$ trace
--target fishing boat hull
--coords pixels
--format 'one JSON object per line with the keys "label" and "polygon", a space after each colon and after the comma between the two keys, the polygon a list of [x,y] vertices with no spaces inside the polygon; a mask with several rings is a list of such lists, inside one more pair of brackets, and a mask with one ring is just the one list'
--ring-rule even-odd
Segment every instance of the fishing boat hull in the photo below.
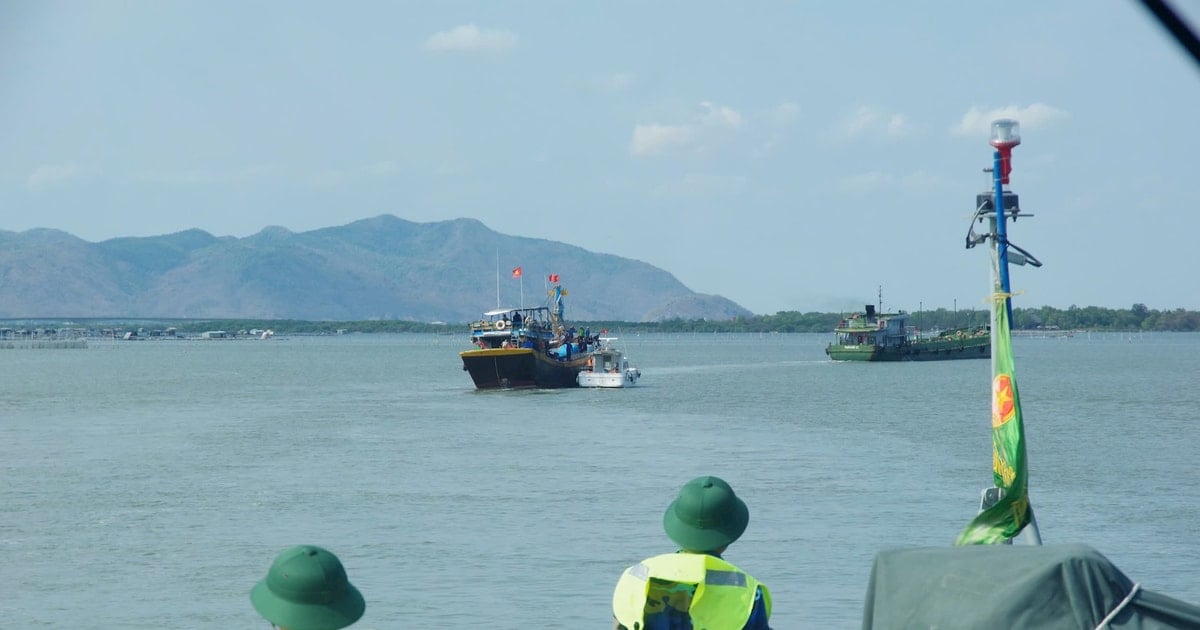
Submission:
{"label": "fishing boat hull", "polygon": [[547,389],[578,387],[577,375],[587,367],[587,354],[565,361],[528,348],[494,348],[463,351],[459,354],[463,363],[463,370],[469,373],[477,389],[517,389],[540,388]]}
{"label": "fishing boat hull", "polygon": [[931,361],[967,359],[990,358],[990,337],[981,337],[959,341],[938,341],[920,342],[908,345],[886,347],[866,344],[848,345],[839,345],[831,344],[824,350],[832,360],[841,361]]}
{"label": "fishing boat hull", "polygon": [[598,350],[597,341],[586,329],[578,330],[564,321],[562,298],[566,293],[559,284],[550,293],[555,309],[545,306],[494,309],[483,313],[483,318],[471,323],[470,339],[474,349],[459,352],[464,370],[469,373],[477,389],[567,388],[578,387],[578,373],[590,367],[592,354]]}
{"label": "fishing boat hull", "polygon": [[854,314],[842,320],[834,331],[834,340],[824,349],[827,356],[836,361],[932,361],[964,359],[991,358],[990,330],[988,326],[949,329],[935,334],[921,334],[907,325],[908,314],[904,312],[886,313],[877,311],[873,305],[867,304],[863,312]]}

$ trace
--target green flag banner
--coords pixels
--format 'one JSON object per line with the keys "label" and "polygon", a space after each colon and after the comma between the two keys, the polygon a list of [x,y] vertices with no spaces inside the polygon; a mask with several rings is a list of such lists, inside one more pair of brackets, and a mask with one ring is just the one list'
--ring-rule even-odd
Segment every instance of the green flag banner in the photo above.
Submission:
{"label": "green flag banner", "polygon": [[1003,497],[992,506],[979,513],[958,536],[956,545],[989,544],[1001,543],[1018,535],[1033,517],[1028,497],[1026,453],[1022,417],[1014,371],[1007,295],[996,295],[996,325],[993,331],[992,431],[993,453],[993,474],[995,486],[1002,490]]}

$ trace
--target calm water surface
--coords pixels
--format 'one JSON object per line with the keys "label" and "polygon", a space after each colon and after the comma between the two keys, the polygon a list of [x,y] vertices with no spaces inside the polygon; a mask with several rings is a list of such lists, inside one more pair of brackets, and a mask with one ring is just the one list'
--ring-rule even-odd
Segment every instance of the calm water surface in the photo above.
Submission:
{"label": "calm water surface", "polygon": [[[832,364],[822,354],[827,335],[655,335],[620,339],[644,377],[636,389],[475,392],[457,357],[460,336],[349,335],[246,341],[98,342],[86,350],[4,350],[0,360],[0,620],[12,628],[265,628],[247,596],[278,550],[296,543],[321,544],[338,553],[369,604],[356,628],[609,627],[611,590],[623,567],[672,547],[661,530],[661,513],[681,483],[711,473],[727,478],[751,507],[751,526],[726,556],[773,588],[776,628],[858,628],[873,555],[882,548],[949,544],[977,510],[979,490],[990,483],[989,361],[894,364]],[[1200,334],[1095,335],[1016,341],[1017,378],[1026,419],[1033,503],[1045,543],[1088,542],[1146,588],[1200,604],[1197,465]]]}

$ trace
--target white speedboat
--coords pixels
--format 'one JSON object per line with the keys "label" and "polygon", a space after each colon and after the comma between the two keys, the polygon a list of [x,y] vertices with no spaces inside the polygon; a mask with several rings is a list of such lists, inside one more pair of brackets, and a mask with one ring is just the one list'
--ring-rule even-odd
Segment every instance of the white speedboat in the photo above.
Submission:
{"label": "white speedboat", "polygon": [[627,357],[620,351],[614,348],[611,343],[616,337],[600,337],[601,347],[592,352],[588,359],[587,367],[576,376],[579,387],[608,388],[620,388],[634,386],[640,377],[640,370],[630,365]]}

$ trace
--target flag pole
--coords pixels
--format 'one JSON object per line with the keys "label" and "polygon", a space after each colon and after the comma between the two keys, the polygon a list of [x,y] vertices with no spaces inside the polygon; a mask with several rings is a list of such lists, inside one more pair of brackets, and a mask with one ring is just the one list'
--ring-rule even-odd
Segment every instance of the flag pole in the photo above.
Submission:
{"label": "flag pole", "polygon": [[[1009,270],[1009,247],[1004,200],[1004,185],[1007,181],[1011,166],[1011,146],[1006,150],[1002,146],[993,153],[993,186],[995,211],[991,220],[995,236],[992,244],[995,255],[995,259],[993,284],[998,288],[998,298],[992,301],[992,355],[993,377],[998,373],[997,366],[998,359],[997,344],[1006,341],[998,339],[999,335],[1008,335],[1011,343],[1012,305],[1011,292],[1011,282]],[[1021,534],[1028,545],[1041,545],[1042,541],[1034,512],[1029,509],[1029,522],[1023,529]],[[997,324],[997,315],[1000,308],[1004,309],[1008,325],[999,330]],[[1019,210],[1014,199],[1014,221]]]}
{"label": "flag pole", "polygon": [[[991,364],[992,370],[991,413],[994,486],[983,490],[979,512],[958,537],[957,545],[1011,543],[1019,534],[1027,544],[1041,545],[1041,537],[1028,495],[1028,472],[1022,415],[1014,367],[1011,339],[1012,310],[1009,264],[1041,266],[1040,262],[1026,251],[1009,242],[1006,223],[1010,216],[1014,222],[1020,216],[1032,216],[1020,213],[1018,195],[1005,189],[1011,168],[1011,150],[1020,143],[1019,126],[1015,120],[993,121],[991,144],[994,148],[992,170],[992,190],[977,196],[977,207],[966,242],[968,249],[991,238],[990,256],[991,266]],[[974,231],[975,221],[982,222],[986,217],[989,227],[988,233],[977,235]]]}

